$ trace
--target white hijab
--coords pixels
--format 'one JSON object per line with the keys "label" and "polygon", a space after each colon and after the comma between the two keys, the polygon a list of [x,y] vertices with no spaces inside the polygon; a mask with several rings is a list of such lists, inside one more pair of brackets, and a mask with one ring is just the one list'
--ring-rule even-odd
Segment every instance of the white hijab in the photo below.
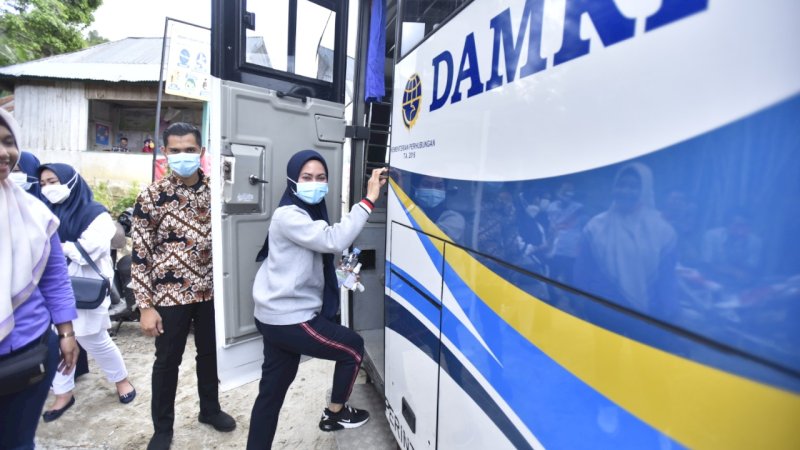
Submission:
{"label": "white hijab", "polygon": [[[6,338],[14,328],[13,311],[26,301],[35,290],[43,273],[50,254],[50,239],[58,228],[58,220],[43,203],[23,190],[10,180],[0,180],[0,341]],[[10,114],[0,107],[0,117],[14,136],[16,143],[20,141],[18,124]]]}
{"label": "white hijab", "polygon": [[615,202],[607,211],[596,216],[587,224],[585,231],[590,235],[590,247],[593,255],[604,275],[617,284],[624,298],[631,304],[643,310],[653,307],[650,295],[651,287],[657,277],[662,255],[676,245],[676,233],[655,208],[652,171],[642,163],[631,163],[622,167],[616,175],[614,185],[627,170],[635,170],[641,181],[641,189],[638,200],[638,207],[633,211],[625,214],[621,213]]}

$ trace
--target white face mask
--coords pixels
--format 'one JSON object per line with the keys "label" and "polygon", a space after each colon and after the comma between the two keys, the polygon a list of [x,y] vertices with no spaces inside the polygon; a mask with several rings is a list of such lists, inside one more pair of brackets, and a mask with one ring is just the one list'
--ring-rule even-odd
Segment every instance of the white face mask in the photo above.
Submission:
{"label": "white face mask", "polygon": [[9,174],[9,179],[21,188],[27,191],[33,183],[28,182],[28,177],[26,173],[22,172],[13,172]]}
{"label": "white face mask", "polygon": [[41,191],[43,196],[52,204],[59,204],[66,200],[69,197],[71,189],[66,185],[60,184],[58,185],[49,185],[42,187]]}

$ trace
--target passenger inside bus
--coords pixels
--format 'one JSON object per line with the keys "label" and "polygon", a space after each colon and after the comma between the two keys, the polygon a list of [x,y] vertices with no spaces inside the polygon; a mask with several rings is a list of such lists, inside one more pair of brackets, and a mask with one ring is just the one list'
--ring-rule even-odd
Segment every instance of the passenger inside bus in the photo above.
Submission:
{"label": "passenger inside bus", "polygon": [[422,175],[414,178],[414,192],[413,196],[416,204],[421,207],[431,221],[432,221],[451,239],[456,243],[462,238],[465,227],[465,218],[459,213],[447,208],[447,189],[445,180],[439,177]]}
{"label": "passenger inside bus", "polygon": [[548,205],[546,212],[552,229],[552,238],[550,260],[553,278],[560,282],[569,283],[572,277],[574,263],[577,256],[581,230],[585,220],[585,213],[583,204],[575,200],[575,186],[571,183],[565,182],[560,187],[556,195],[556,199]]}

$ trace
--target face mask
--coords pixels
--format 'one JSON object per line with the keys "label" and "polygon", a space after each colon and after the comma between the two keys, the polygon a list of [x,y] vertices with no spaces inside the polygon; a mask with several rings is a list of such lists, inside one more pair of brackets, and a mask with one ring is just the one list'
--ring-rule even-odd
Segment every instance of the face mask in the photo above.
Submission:
{"label": "face mask", "polygon": [[306,203],[311,204],[318,204],[323,200],[328,191],[328,185],[324,182],[302,182],[296,183],[297,189],[295,193],[296,196]]}
{"label": "face mask", "polygon": [[58,185],[49,185],[42,187],[41,191],[43,196],[52,204],[60,204],[68,198],[70,194],[70,188],[66,185],[60,184]]}
{"label": "face mask", "polygon": [[186,178],[191,176],[196,173],[200,166],[200,153],[178,153],[176,154],[171,154],[167,156],[168,162],[170,169],[176,173],[181,177]]}
{"label": "face mask", "polygon": [[434,208],[443,202],[446,197],[446,192],[440,189],[420,188],[415,190],[415,200],[423,207],[430,208]]}
{"label": "face mask", "polygon": [[530,218],[534,218],[539,214],[540,210],[539,206],[535,205],[528,205],[526,208],[526,212],[527,214]]}
{"label": "face mask", "polygon": [[26,191],[31,187],[32,183],[27,181],[28,177],[26,173],[22,172],[13,172],[9,174],[10,180]]}

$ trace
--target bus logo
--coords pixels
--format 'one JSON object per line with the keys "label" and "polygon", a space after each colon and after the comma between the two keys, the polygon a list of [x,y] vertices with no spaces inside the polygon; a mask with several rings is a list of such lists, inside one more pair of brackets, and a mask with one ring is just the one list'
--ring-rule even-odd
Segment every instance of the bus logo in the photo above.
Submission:
{"label": "bus logo", "polygon": [[416,122],[419,114],[422,98],[421,81],[419,75],[415,73],[410,77],[405,86],[402,103],[402,116],[405,127],[410,130]]}

